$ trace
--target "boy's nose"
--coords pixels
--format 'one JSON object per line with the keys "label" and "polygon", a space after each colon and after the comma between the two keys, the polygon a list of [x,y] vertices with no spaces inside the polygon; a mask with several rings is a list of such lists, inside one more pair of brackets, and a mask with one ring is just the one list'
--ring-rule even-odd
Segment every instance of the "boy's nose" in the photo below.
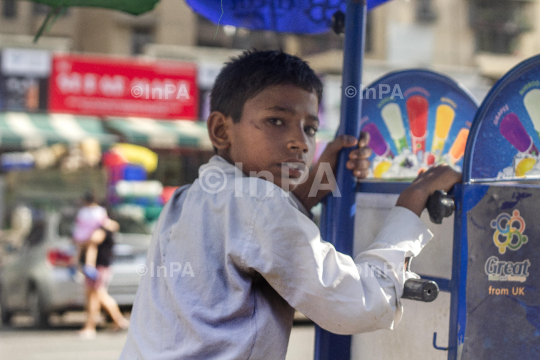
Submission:
{"label": "boy's nose", "polygon": [[290,136],[288,143],[288,149],[293,150],[299,150],[303,153],[307,153],[309,150],[308,143],[306,137],[307,135],[305,134],[303,129],[299,130],[301,131],[296,130]]}

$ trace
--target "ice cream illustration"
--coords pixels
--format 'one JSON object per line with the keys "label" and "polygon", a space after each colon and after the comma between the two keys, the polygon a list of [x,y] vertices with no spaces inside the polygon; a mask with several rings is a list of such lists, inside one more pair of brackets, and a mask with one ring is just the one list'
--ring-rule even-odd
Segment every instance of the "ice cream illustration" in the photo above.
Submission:
{"label": "ice cream illustration", "polygon": [[532,121],[534,127],[540,137],[540,89],[532,89],[525,95],[524,100],[524,104],[529,115]]}
{"label": "ice cream illustration", "polygon": [[467,139],[469,134],[469,129],[463,127],[459,132],[453,144],[452,145],[448,154],[448,157],[452,165],[459,161],[463,156],[465,151]]}
{"label": "ice cream illustration", "polygon": [[527,173],[533,169],[537,162],[534,158],[527,157],[522,160],[520,160],[516,167],[515,171],[515,175],[518,177],[522,177],[526,175]]}
{"label": "ice cream illustration", "polygon": [[508,113],[503,119],[500,124],[500,132],[517,150],[521,152],[536,155],[540,154],[538,150],[534,144],[532,139],[527,132],[519,118],[515,113]]}
{"label": "ice cream illustration", "polygon": [[398,153],[401,153],[404,149],[408,148],[401,110],[398,104],[394,103],[390,103],[385,105],[381,111],[381,115],[386,126],[394,142],[397,149]]}
{"label": "ice cream illustration", "polygon": [[420,161],[422,161],[425,150],[425,141],[427,133],[428,107],[429,108],[428,100],[424,96],[418,95],[414,95],[407,99],[406,104],[410,130],[411,131],[412,149],[413,153],[417,155]]}
{"label": "ice cream illustration", "polygon": [[373,173],[375,178],[380,178],[391,168],[392,164],[392,162],[388,161],[382,161],[376,166],[375,167]]}
{"label": "ice cream illustration", "polygon": [[370,136],[370,140],[368,146],[372,149],[375,154],[379,156],[393,158],[394,155],[390,148],[389,144],[385,140],[378,127],[373,123],[368,123],[364,125],[362,130],[368,132]]}
{"label": "ice cream illustration", "polygon": [[455,116],[455,112],[453,108],[445,104],[441,104],[443,105],[438,106],[436,113],[436,118],[435,133],[433,139],[431,151],[437,158],[441,156],[443,151],[446,140]]}

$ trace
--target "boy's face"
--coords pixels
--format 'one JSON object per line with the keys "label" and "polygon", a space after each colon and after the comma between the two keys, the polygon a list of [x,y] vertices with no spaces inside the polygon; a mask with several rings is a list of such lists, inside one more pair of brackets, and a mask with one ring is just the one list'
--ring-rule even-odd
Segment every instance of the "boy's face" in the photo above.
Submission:
{"label": "boy's face", "polygon": [[291,191],[306,178],[308,171],[313,159],[316,144],[315,135],[319,125],[318,116],[318,100],[316,94],[302,89],[293,85],[279,85],[265,89],[244,104],[241,120],[230,127],[230,146],[227,150],[229,156],[228,160],[236,164],[240,163],[243,171],[246,175],[260,177],[272,182],[287,191]]}

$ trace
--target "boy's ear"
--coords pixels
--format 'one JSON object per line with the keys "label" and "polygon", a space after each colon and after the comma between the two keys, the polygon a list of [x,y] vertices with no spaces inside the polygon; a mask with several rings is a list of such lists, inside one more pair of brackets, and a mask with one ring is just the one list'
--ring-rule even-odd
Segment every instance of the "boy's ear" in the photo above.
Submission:
{"label": "boy's ear", "polygon": [[226,116],[222,113],[217,111],[213,111],[209,116],[207,122],[207,126],[209,134],[210,139],[212,143],[216,148],[220,150],[227,149],[230,145],[230,139],[229,130],[232,124],[232,118]]}

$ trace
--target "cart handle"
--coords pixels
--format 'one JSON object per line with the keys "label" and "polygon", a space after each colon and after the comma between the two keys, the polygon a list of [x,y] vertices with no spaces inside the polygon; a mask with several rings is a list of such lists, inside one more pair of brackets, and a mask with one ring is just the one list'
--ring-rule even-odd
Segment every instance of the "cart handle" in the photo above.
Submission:
{"label": "cart handle", "polygon": [[402,297],[403,299],[407,299],[425,302],[432,302],[438,297],[439,291],[438,285],[434,281],[430,280],[422,279],[407,279],[404,284],[404,291]]}
{"label": "cart handle", "polygon": [[441,224],[444,217],[448,217],[452,215],[455,209],[455,203],[453,197],[449,196],[445,191],[441,190],[436,190],[433,194],[429,196],[427,202],[426,207],[428,211],[431,221],[436,224]]}

